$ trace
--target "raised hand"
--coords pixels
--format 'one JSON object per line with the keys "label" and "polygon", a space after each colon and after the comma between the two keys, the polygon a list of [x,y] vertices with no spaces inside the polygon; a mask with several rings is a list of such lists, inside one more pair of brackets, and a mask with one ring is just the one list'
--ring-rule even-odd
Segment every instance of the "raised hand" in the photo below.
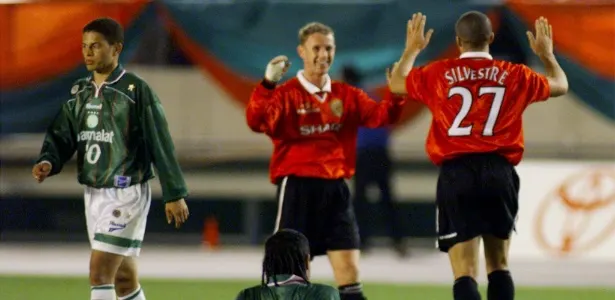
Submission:
{"label": "raised hand", "polygon": [[433,33],[433,29],[429,29],[425,34],[426,16],[421,13],[417,13],[413,14],[412,19],[408,21],[407,25],[406,46],[406,51],[411,52],[417,52],[423,50],[428,44]]}
{"label": "raised hand", "polygon": [[536,55],[540,57],[547,57],[553,55],[553,35],[552,26],[549,24],[547,19],[543,17],[539,17],[535,22],[535,35],[530,31],[526,32],[529,42],[531,48]]}
{"label": "raised hand", "polygon": [[281,79],[288,70],[290,66],[289,58],[283,55],[279,55],[272,59],[267,65],[265,75],[265,79],[271,82],[276,83]]}

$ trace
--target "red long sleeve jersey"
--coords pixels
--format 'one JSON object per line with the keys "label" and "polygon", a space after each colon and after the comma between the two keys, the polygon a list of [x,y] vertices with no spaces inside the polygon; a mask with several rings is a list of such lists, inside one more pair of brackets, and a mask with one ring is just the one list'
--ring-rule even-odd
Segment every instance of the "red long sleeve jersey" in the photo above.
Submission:
{"label": "red long sleeve jersey", "polygon": [[349,178],[353,176],[355,171],[356,143],[358,127],[363,126],[373,128],[392,124],[399,119],[405,99],[388,93],[381,102],[374,101],[363,91],[344,83],[328,81],[328,85],[322,90],[330,90],[322,95],[317,87],[310,84],[303,78],[296,77],[273,89],[269,89],[262,84],[258,85],[253,92],[246,111],[247,123],[253,131],[267,134],[272,140],[274,148],[270,164],[270,181],[276,183],[279,178],[290,175],[328,179]]}
{"label": "red long sleeve jersey", "polygon": [[441,60],[422,67],[412,69],[406,80],[406,87],[409,98],[422,102],[428,106],[432,114],[432,122],[426,143],[426,148],[428,155],[434,164],[439,165],[444,161],[465,154],[495,152],[505,157],[511,164],[516,165],[520,162],[524,151],[524,144],[522,120],[522,114],[529,104],[549,99],[550,90],[547,78],[522,65],[503,61],[493,60],[488,53],[476,52],[467,52],[458,59]]}

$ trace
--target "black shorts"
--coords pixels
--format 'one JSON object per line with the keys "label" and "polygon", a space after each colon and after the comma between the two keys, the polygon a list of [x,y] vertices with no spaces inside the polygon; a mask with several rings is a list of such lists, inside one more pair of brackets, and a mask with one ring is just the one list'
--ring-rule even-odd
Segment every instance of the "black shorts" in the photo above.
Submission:
{"label": "black shorts", "polygon": [[503,239],[508,239],[513,231],[518,211],[519,178],[513,165],[500,155],[490,153],[466,155],[446,161],[441,166],[438,180],[436,193],[438,248],[443,252],[447,252],[453,245],[487,234]]}
{"label": "black shorts", "polygon": [[287,228],[296,230],[302,233],[308,238],[312,257],[325,254],[329,250],[342,250],[359,249],[360,243],[358,227],[348,187],[344,179],[324,179],[289,176],[282,178],[278,184],[278,211],[276,219],[275,230]]}

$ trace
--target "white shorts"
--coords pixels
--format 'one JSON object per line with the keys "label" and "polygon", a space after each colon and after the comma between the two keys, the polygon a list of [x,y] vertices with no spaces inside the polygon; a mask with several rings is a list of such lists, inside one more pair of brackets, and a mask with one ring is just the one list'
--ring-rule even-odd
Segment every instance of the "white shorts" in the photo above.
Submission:
{"label": "white shorts", "polygon": [[138,256],[145,233],[147,218],[151,202],[151,190],[148,182],[124,188],[99,188],[85,187],[85,213],[89,239],[92,249],[125,256]]}

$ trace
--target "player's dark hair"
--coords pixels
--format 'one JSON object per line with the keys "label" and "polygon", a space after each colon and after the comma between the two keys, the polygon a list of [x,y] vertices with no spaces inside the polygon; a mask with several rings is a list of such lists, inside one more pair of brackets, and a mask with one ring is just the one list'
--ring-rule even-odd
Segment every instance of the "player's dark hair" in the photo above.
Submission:
{"label": "player's dark hair", "polygon": [[463,14],[457,21],[455,27],[456,34],[462,42],[468,45],[472,49],[481,49],[487,45],[493,32],[491,23],[488,17],[483,13],[476,11],[470,11]]}
{"label": "player's dark hair", "polygon": [[342,76],[344,81],[349,84],[354,86],[358,86],[360,84],[361,80],[361,75],[357,69],[353,66],[348,65],[350,66],[345,66],[342,70]]}
{"label": "player's dark hair", "polygon": [[82,32],[84,33],[89,32],[95,32],[101,34],[109,44],[124,43],[124,31],[121,25],[114,19],[105,17],[106,18],[99,18],[92,21],[85,25]]}
{"label": "player's dark hair", "polygon": [[294,275],[300,277],[309,283],[307,272],[308,271],[307,260],[310,254],[309,243],[306,237],[299,232],[289,229],[283,229],[276,232],[275,234],[268,238],[265,244],[265,253],[263,261],[262,284],[265,285],[272,279],[276,287],[278,285],[276,275]]}

